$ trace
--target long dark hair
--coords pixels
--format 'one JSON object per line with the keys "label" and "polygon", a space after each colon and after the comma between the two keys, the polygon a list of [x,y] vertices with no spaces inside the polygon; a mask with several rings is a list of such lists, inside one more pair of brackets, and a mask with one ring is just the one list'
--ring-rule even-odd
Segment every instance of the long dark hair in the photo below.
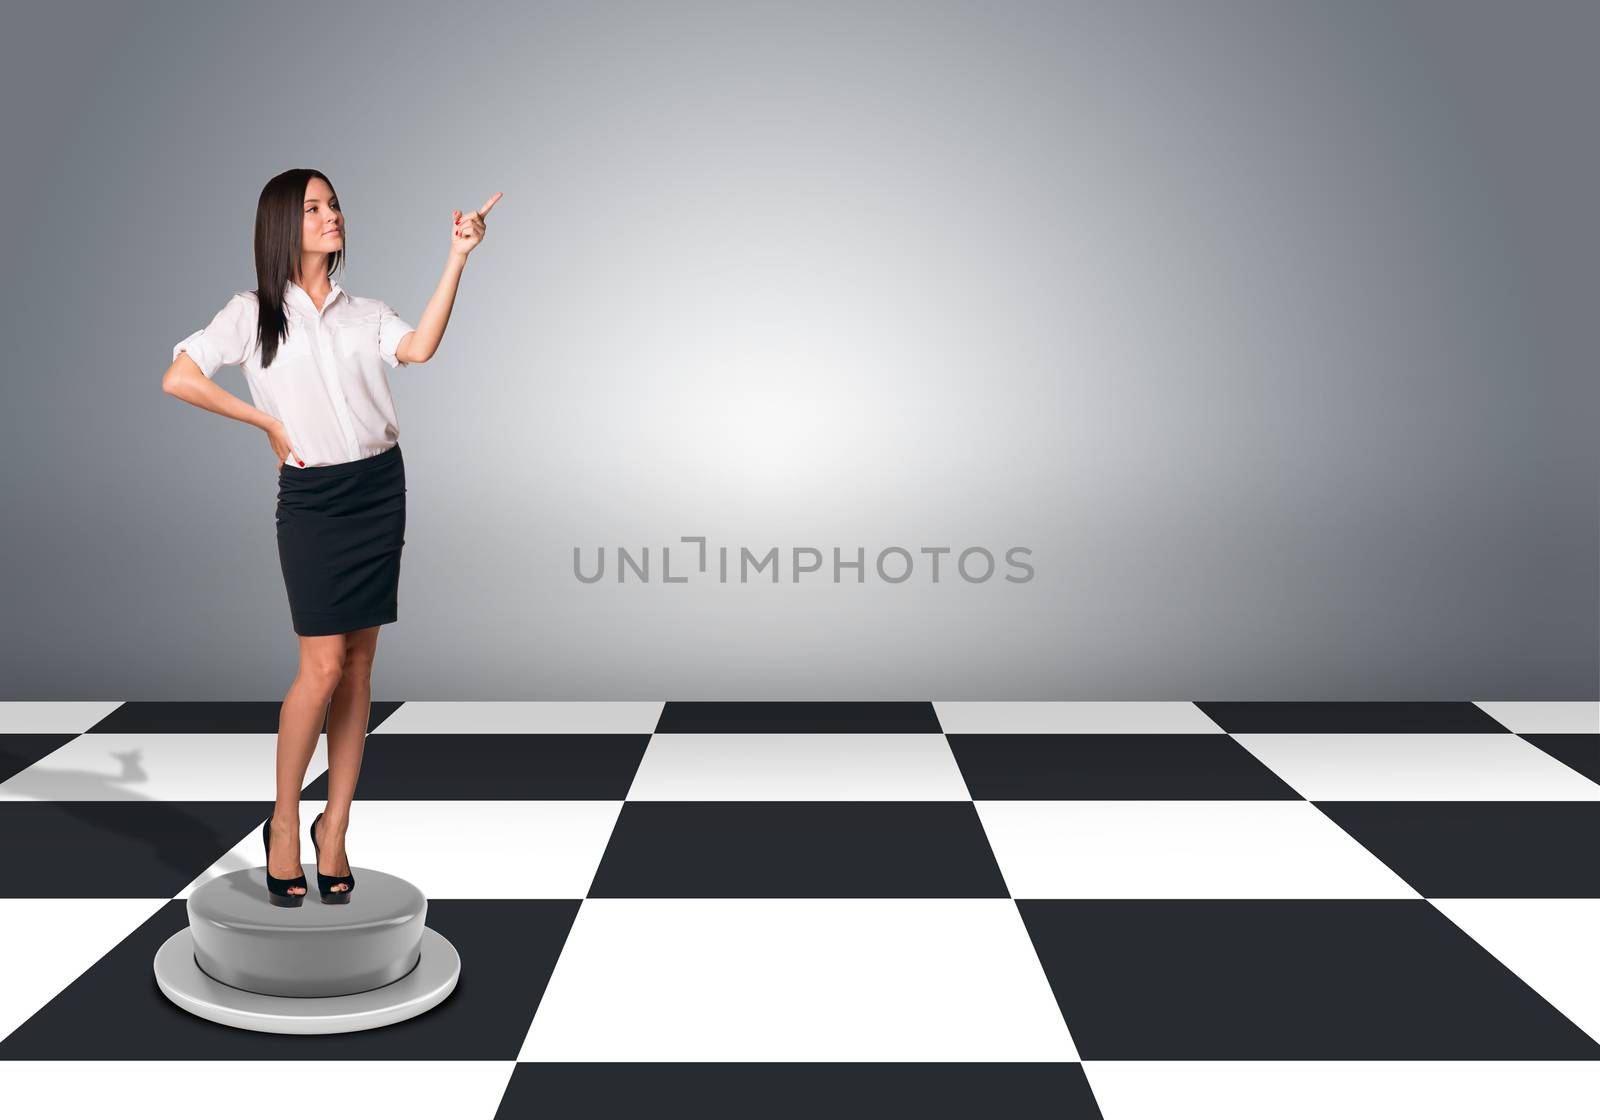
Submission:
{"label": "long dark hair", "polygon": [[[259,195],[254,234],[254,250],[257,279],[258,324],[257,335],[263,369],[271,365],[281,341],[287,337],[287,322],[283,309],[284,295],[301,262],[303,217],[306,185],[314,177],[333,184],[326,174],[311,168],[295,168],[280,173],[267,182]],[[329,255],[327,274],[330,278],[344,263],[344,251],[342,247]]]}

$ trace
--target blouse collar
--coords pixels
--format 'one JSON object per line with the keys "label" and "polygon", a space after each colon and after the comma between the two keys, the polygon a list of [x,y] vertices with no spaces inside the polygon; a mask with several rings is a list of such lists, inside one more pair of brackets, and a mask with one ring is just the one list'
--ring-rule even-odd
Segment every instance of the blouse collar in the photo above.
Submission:
{"label": "blouse collar", "polygon": [[295,299],[305,308],[316,314],[322,314],[343,294],[343,290],[337,281],[330,281],[330,291],[323,304],[320,312],[317,307],[315,302],[305,290],[293,280],[287,282],[286,297]]}

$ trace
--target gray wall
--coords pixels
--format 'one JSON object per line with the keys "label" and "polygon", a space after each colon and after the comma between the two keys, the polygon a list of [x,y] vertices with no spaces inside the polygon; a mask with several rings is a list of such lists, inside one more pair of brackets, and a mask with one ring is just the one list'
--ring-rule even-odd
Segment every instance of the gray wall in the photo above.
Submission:
{"label": "gray wall", "polygon": [[[3,46],[6,226],[4,698],[261,699],[281,697],[297,655],[274,544],[275,463],[264,435],[161,394],[171,345],[253,280],[250,228],[260,185],[289,165],[326,168],[347,207],[350,289],[419,316],[449,250],[450,213],[504,190],[435,360],[392,373],[410,481],[400,623],[384,629],[374,681],[379,698],[1594,699],[1600,652],[1595,275],[1594,4],[807,3],[364,5],[39,5],[10,12]],[[690,534],[731,549],[866,549],[867,579],[660,582],[660,548]],[[1003,562],[994,580],[882,580],[870,558],[893,547],[990,548]],[[649,585],[578,582],[573,547],[654,549]],[[1030,548],[1031,581],[1000,579],[1011,547]]]}

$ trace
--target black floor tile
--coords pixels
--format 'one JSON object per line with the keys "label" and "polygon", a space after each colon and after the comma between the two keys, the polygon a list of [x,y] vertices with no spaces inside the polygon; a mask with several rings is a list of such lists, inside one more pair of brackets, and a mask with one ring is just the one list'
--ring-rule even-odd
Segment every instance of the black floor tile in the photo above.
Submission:
{"label": "black floor tile", "polygon": [[[462,958],[461,980],[445,1001],[421,1016],[372,1030],[328,1035],[289,1035],[234,1028],[196,1017],[175,1004],[161,991],[153,972],[154,955],[167,938],[187,925],[186,902],[176,899],[161,909],[4,1040],[0,1040],[0,1060],[316,1060],[418,1060],[504,1061],[516,1058],[578,910],[577,900],[428,900],[428,925],[450,940]],[[294,1066],[273,1066],[266,1078],[293,1077]],[[285,1106],[313,1091],[309,1081],[305,1090],[292,1086]],[[360,1104],[336,1099],[330,1105],[336,1113]],[[321,1085],[327,1071],[317,1071],[314,1084]]]}
{"label": "black floor tile", "polygon": [[853,702],[845,701],[790,702],[686,701],[665,703],[655,731],[659,733],[937,733],[941,730],[931,701],[886,702],[872,701]]}
{"label": "black floor tile", "polygon": [[1425,900],[1018,900],[1018,905],[1082,1060],[1600,1060],[1600,1046]]}
{"label": "black floor tile", "polygon": [[1551,734],[1522,734],[1521,737],[1574,770],[1593,781],[1600,783],[1600,734],[1578,734],[1555,733]]}
{"label": "black floor tile", "polygon": [[77,738],[77,733],[17,733],[0,735],[0,781],[6,781],[39,762],[54,751]]}
{"label": "black floor tile", "polygon": [[873,1120],[889,1116],[927,1118],[1051,1118],[1055,1120],[1099,1120],[1102,1116],[1079,1063],[934,1062],[879,1063],[734,1062],[730,1063],[518,1063],[496,1114],[496,1120],[529,1117],[640,1117],[658,1113],[668,1101],[700,1120],[761,1118],[765,1120],[814,1120],[821,1117],[856,1117]]}
{"label": "black floor tile", "polygon": [[1600,802],[1443,802],[1394,802],[1317,801],[1316,806],[1424,896],[1434,898],[1600,898]]}
{"label": "black floor tile", "polygon": [[626,802],[589,891],[589,897],[828,898],[890,898],[1007,897],[1007,889],[972,802]]}
{"label": "black floor tile", "polygon": [[1302,796],[1256,757],[1225,734],[951,734],[946,735],[973,799],[1128,799],[1132,800],[1241,799],[1301,800]]}
{"label": "black floor tile", "polygon": [[1303,702],[1196,702],[1196,706],[1228,733],[1508,733],[1505,728],[1472,702]]}
{"label": "black floor tile", "polygon": [[[361,800],[496,800],[512,799],[623,800],[631,786],[651,736],[644,734],[377,734],[368,735],[363,752],[358,795]],[[305,788],[309,799],[326,799],[328,778],[325,771]]]}
{"label": "black floor tile", "polygon": [[[203,702],[171,701],[129,701],[120,705],[87,731],[94,734],[137,733],[277,734],[282,699],[271,701],[225,701]],[[371,704],[368,731],[374,730],[398,708],[402,702],[373,700]],[[326,733],[327,717],[325,713],[320,731]]]}

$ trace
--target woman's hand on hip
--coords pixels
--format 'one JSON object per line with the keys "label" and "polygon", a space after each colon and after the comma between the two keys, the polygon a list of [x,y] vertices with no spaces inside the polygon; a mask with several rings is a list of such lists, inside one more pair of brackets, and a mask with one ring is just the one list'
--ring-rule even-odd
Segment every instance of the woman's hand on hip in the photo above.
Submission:
{"label": "woman's hand on hip", "polygon": [[304,462],[293,451],[286,428],[281,421],[276,421],[266,429],[267,434],[278,465],[281,467],[292,455],[300,466],[304,466]]}
{"label": "woman's hand on hip", "polygon": [[464,257],[480,244],[486,232],[485,218],[490,210],[503,196],[503,192],[497,192],[477,210],[464,214],[458,210],[453,212],[454,222],[454,231],[452,237],[452,254]]}

